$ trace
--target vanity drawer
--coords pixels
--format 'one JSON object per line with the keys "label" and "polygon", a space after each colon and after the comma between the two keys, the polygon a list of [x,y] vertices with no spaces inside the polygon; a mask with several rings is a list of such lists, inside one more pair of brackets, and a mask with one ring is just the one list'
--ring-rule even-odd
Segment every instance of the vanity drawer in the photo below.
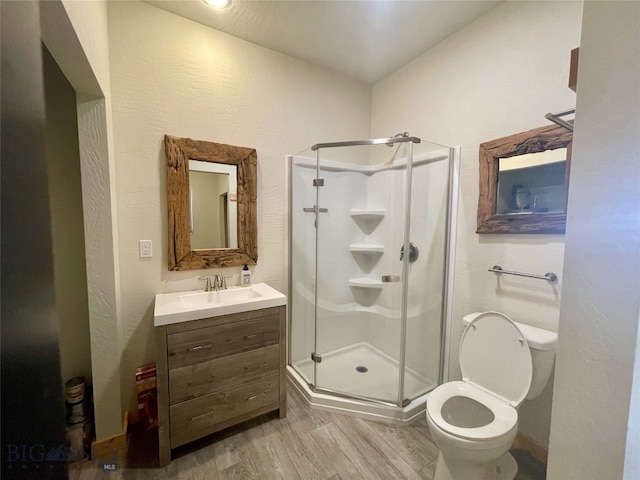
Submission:
{"label": "vanity drawer", "polygon": [[167,338],[168,364],[169,370],[206,361],[271,345],[277,344],[279,340],[279,316],[275,315],[264,318],[169,334]]}
{"label": "vanity drawer", "polygon": [[280,348],[278,344],[192,365],[182,367],[169,371],[169,399],[171,405],[241,384],[254,381],[267,376],[278,373]]}
{"label": "vanity drawer", "polygon": [[171,430],[170,434],[171,442],[171,449],[260,414],[279,408],[279,376],[276,374],[257,381],[222,391],[213,393],[171,406],[170,411]]}

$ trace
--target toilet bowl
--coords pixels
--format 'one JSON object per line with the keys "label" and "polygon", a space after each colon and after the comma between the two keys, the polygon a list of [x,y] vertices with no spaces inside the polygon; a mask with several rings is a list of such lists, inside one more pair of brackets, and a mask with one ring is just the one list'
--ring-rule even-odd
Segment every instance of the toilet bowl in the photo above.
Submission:
{"label": "toilet bowl", "polygon": [[[551,373],[557,338],[555,333],[514,322],[509,317],[497,312],[485,312],[466,315],[463,322],[468,325],[462,337],[459,356],[463,380],[445,383],[431,392],[426,404],[426,415],[433,439],[440,450],[434,480],[513,480],[517,472],[517,464],[508,452],[517,433],[518,423],[518,409],[534,386],[536,395],[541,392]],[[532,356],[533,349],[541,353]]]}

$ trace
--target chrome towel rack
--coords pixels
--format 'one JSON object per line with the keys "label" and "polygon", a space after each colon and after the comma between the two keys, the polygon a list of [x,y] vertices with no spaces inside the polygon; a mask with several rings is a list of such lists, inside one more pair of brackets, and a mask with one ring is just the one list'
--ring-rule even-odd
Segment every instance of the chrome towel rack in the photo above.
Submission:
{"label": "chrome towel rack", "polygon": [[501,266],[495,264],[492,268],[488,269],[489,272],[493,272],[499,274],[505,274],[545,280],[551,283],[557,282],[558,278],[555,273],[549,272],[543,275],[532,274],[526,273],[503,270]]}
{"label": "chrome towel rack", "polygon": [[545,118],[556,124],[561,126],[573,132],[574,128],[572,124],[559,117],[569,115],[575,113],[575,108],[571,108],[554,114],[552,113],[546,113]]}

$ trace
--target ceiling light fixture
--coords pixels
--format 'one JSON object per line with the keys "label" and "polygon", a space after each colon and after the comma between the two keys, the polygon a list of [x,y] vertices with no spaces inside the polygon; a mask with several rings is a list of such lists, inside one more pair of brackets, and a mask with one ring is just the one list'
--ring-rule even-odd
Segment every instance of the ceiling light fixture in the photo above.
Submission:
{"label": "ceiling light fixture", "polygon": [[231,2],[231,0],[202,0],[208,5],[217,9],[224,9],[230,6]]}

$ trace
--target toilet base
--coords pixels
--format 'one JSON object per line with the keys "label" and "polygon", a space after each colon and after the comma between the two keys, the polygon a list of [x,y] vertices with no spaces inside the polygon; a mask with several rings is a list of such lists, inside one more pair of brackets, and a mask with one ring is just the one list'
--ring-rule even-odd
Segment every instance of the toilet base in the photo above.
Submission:
{"label": "toilet base", "polygon": [[498,460],[497,471],[497,480],[514,480],[517,474],[518,470],[517,462],[512,455],[508,451]]}
{"label": "toilet base", "polygon": [[518,470],[517,463],[511,454],[507,452],[495,461],[484,464],[461,462],[451,462],[448,466],[442,455],[442,452],[439,452],[434,479],[436,480],[514,480]]}

